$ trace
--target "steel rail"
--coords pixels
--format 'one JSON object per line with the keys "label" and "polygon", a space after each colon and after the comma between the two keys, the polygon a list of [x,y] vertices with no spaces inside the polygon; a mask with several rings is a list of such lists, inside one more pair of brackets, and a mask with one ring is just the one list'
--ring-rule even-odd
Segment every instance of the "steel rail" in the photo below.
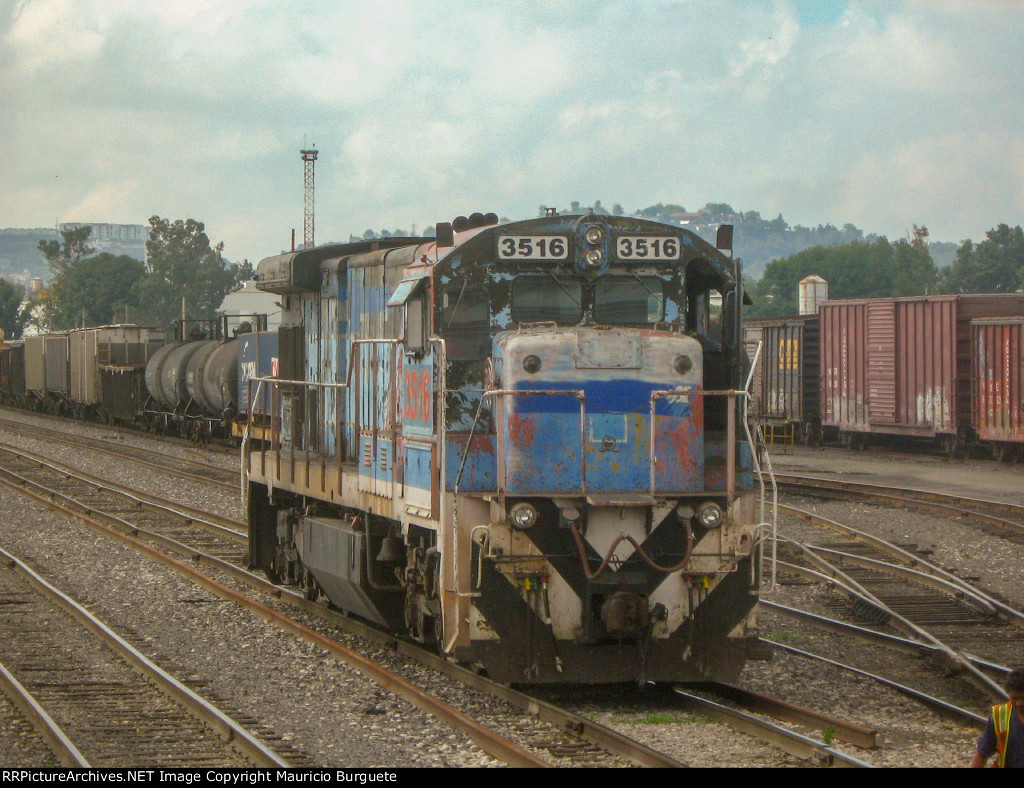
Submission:
{"label": "steel rail", "polygon": [[822,743],[754,716],[675,688],[674,691],[680,703],[686,707],[743,732],[759,740],[775,746],[793,756],[821,766],[871,768],[868,764]]}
{"label": "steel rail", "polygon": [[8,551],[0,549],[0,556],[22,573],[36,590],[62,608],[122,659],[149,680],[166,695],[189,712],[194,717],[210,727],[225,741],[235,746],[257,766],[279,768],[289,767],[288,763],[243,726],[187,687],[144,655],[77,602],[57,588]]}
{"label": "steel rail", "polygon": [[801,657],[817,661],[874,681],[914,699],[949,720],[958,723],[965,723],[982,729],[987,721],[986,717],[946,702],[940,699],[883,677],[831,659],[783,644],[767,641],[776,649]]}
{"label": "steel rail", "polygon": [[62,765],[73,768],[90,768],[90,763],[38,701],[8,670],[4,665],[0,664],[0,687],[19,711],[49,746]]}
{"label": "steel rail", "polygon": [[1024,519],[1024,506],[951,495],[925,490],[910,488],[905,490],[910,496],[895,493],[889,488],[861,483],[843,482],[812,477],[780,476],[779,486],[800,489],[808,489],[830,493],[835,495],[857,494],[863,498],[888,503],[914,506],[945,514],[951,513],[991,525],[995,525],[1024,535],[1024,523],[962,507],[960,503],[965,502],[1017,513]]}
{"label": "steel rail", "polygon": [[989,595],[953,574],[922,558],[879,537],[800,508],[787,505],[780,505],[780,510],[816,525],[828,527],[866,543],[882,552],[907,562],[913,568],[958,587],[970,596],[984,600],[987,606],[992,607],[1008,621],[1018,627],[1024,628],[1024,614]]}
{"label": "steel rail", "polygon": [[948,646],[929,632],[896,612],[851,580],[842,572],[823,559],[811,553],[808,558],[828,574],[823,574],[801,567],[783,562],[778,562],[788,570],[838,585],[848,594],[856,595],[864,601],[887,616],[890,622],[899,629],[936,647],[946,660],[952,669],[963,672],[971,683],[997,701],[1004,700],[1005,693],[1002,687],[980,670],[956,650]]}
{"label": "steel rail", "polygon": [[0,443],[0,451],[18,456],[70,479],[74,479],[106,491],[113,492],[125,498],[138,506],[146,505],[152,508],[180,518],[188,523],[200,525],[241,544],[247,544],[248,540],[244,523],[210,513],[125,486],[115,482],[106,480],[73,467],[7,444]]}
{"label": "steel rail", "polygon": [[639,766],[659,768],[682,768],[688,765],[627,738],[605,726],[556,707],[478,675],[415,645],[403,641],[308,600],[301,594],[284,589],[259,576],[223,560],[198,551],[177,541],[134,525],[114,516],[93,512],[94,517],[105,519],[115,526],[156,541],[171,550],[203,565],[212,566],[226,572],[239,581],[286,600],[304,611],[418,661],[455,679],[468,686],[502,699],[543,721],[558,727],[569,735],[588,741]]}
{"label": "steel rail", "polygon": [[[112,447],[97,445],[98,439],[91,438],[88,450],[122,459],[126,459],[141,465],[188,480],[196,481],[209,485],[220,487],[234,491],[237,486],[234,482],[224,482],[198,472],[193,473],[173,466],[140,458]],[[0,425],[11,427],[22,434],[42,440],[47,440],[82,449],[82,443],[80,438],[73,439],[43,427],[0,419]],[[152,455],[158,454],[171,462],[182,462],[193,466],[202,465],[194,460],[187,460],[162,453],[149,452],[143,449],[136,450]],[[219,471],[230,472],[217,466],[209,465]]]}
{"label": "steel rail", "polygon": [[821,712],[730,684],[715,682],[702,682],[696,685],[687,685],[689,689],[701,689],[737,703],[746,709],[771,716],[775,718],[832,734],[836,740],[844,741],[862,749],[873,749],[877,748],[878,734],[877,730]]}
{"label": "steel rail", "polygon": [[[821,628],[844,635],[850,635],[867,642],[893,648],[918,656],[936,657],[941,651],[932,645],[873,630],[776,603],[761,599],[758,604],[762,609],[807,622]],[[1010,672],[1010,668],[990,662],[971,654],[965,653],[961,655],[977,668],[997,681],[1005,681]]]}
{"label": "steel rail", "polygon": [[898,579],[910,581],[927,587],[958,599],[975,607],[977,611],[987,616],[996,617],[997,611],[984,595],[972,590],[968,590],[961,585],[948,582],[931,574],[888,562],[820,546],[808,545],[809,549],[815,553],[837,559],[840,565],[849,564],[892,576]]}
{"label": "steel rail", "polygon": [[[168,556],[130,534],[142,534],[175,545],[192,559],[214,565],[229,572],[235,577],[250,575],[238,567],[125,522],[118,518],[100,513],[85,513],[57,502],[57,498],[68,498],[59,493],[38,493],[28,488],[40,486],[25,480],[25,485],[8,479],[9,471],[0,475],[0,482],[44,505],[69,515],[88,527],[115,538],[173,569],[219,597],[234,602],[277,627],[322,648],[334,657],[348,664],[398,696],[430,715],[449,723],[464,733],[487,753],[510,765],[520,767],[549,767],[549,763],[481,725],[444,702],[369,659],[327,638],[267,606],[236,591],[211,578],[189,565]],[[279,597],[281,590],[267,581],[263,581],[264,589]],[[131,533],[127,534],[103,523],[101,519],[113,521]]]}

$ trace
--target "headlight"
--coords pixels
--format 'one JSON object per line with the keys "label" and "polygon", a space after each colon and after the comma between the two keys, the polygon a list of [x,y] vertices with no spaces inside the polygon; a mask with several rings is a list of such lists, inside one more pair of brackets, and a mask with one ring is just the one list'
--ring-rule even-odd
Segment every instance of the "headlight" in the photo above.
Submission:
{"label": "headlight", "polygon": [[687,355],[679,355],[674,362],[674,368],[677,373],[681,374],[685,374],[691,370],[693,366],[692,359]]}
{"label": "headlight", "polygon": [[585,254],[584,259],[584,264],[591,268],[597,268],[601,266],[603,259],[603,253],[598,249],[592,249]]}
{"label": "headlight", "polygon": [[598,245],[602,243],[603,239],[603,232],[600,226],[589,226],[585,232],[585,239],[589,244]]}
{"label": "headlight", "polygon": [[720,527],[724,520],[724,513],[721,507],[717,504],[713,502],[704,502],[698,509],[697,516],[701,524],[710,529]]}
{"label": "headlight", "polygon": [[514,505],[509,514],[509,519],[511,526],[522,531],[535,525],[539,517],[539,511],[531,504],[525,502]]}

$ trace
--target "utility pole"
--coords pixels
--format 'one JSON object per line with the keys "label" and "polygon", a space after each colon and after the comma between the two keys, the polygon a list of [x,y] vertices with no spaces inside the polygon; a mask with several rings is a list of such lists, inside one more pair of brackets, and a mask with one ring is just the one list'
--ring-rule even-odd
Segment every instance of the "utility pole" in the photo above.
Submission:
{"label": "utility pole", "polygon": [[304,232],[303,249],[309,249],[314,247],[314,205],[315,183],[315,162],[319,153],[314,145],[300,151],[301,156],[304,163],[304,184],[305,188],[304,207]]}

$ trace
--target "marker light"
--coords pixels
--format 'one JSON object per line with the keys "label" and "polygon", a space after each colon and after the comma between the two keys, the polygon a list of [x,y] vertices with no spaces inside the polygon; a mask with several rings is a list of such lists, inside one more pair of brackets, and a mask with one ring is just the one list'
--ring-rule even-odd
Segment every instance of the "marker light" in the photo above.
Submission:
{"label": "marker light", "polygon": [[528,373],[533,374],[539,371],[542,366],[541,360],[535,355],[528,355],[523,360],[522,365],[524,370]]}
{"label": "marker light", "polygon": [[679,355],[674,362],[674,368],[677,373],[681,374],[685,374],[691,370],[693,366],[692,359],[687,355]]}

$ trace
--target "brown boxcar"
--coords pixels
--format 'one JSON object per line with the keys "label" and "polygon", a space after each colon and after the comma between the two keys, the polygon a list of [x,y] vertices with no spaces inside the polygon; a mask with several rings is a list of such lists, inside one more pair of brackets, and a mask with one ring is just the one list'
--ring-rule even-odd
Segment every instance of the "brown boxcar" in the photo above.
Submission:
{"label": "brown boxcar", "polygon": [[852,441],[869,434],[901,435],[940,439],[950,448],[975,436],[972,418],[972,378],[971,321],[977,318],[1024,315],[1024,295],[957,295],[835,301],[820,305],[821,357],[821,414],[823,427],[837,429],[845,440]]}
{"label": "brown boxcar", "polygon": [[760,342],[761,352],[751,385],[751,392],[754,411],[764,424],[790,426],[798,439],[807,442],[815,438],[820,430],[819,385],[819,319],[817,314],[783,318],[753,320],[745,322],[745,344],[752,359]]}
{"label": "brown boxcar", "polygon": [[159,329],[127,324],[73,330],[69,335],[70,399],[78,405],[90,406],[102,403],[100,372],[105,367],[126,368],[144,368],[149,359],[164,343],[164,332]]}
{"label": "brown boxcar", "polygon": [[1024,316],[976,319],[971,321],[972,376],[974,385],[972,415],[975,432],[980,440],[990,442],[999,455],[1018,444],[1024,444]]}

